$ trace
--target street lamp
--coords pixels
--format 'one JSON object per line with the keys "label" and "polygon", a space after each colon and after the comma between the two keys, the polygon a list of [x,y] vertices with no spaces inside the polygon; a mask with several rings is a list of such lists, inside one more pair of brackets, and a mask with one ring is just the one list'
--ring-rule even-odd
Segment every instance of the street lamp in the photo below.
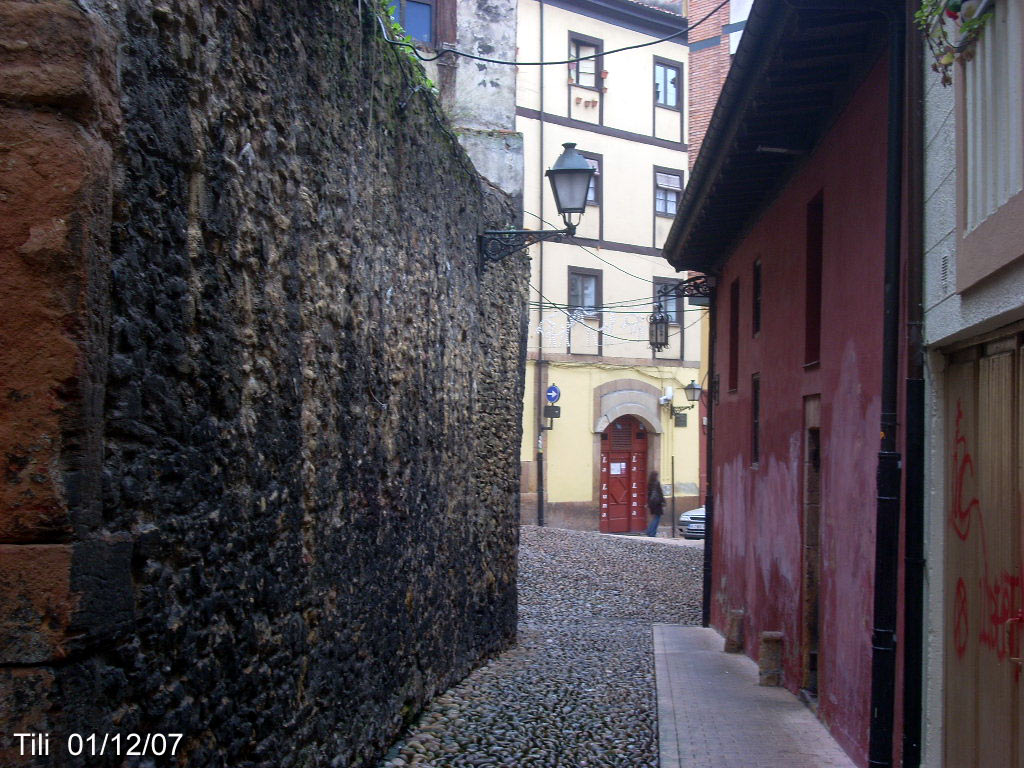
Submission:
{"label": "street lamp", "polygon": [[689,402],[695,402],[699,400],[702,389],[700,385],[695,382],[696,381],[692,379],[690,383],[683,387],[684,394]]}
{"label": "street lamp", "polygon": [[549,240],[557,240],[574,235],[579,219],[586,209],[588,188],[595,170],[575,148],[575,143],[563,143],[563,151],[552,167],[545,174],[549,179],[558,212],[566,227],[560,230],[488,230],[479,236],[479,253],[481,270],[487,262],[496,262],[508,255],[521,250],[537,242]]}

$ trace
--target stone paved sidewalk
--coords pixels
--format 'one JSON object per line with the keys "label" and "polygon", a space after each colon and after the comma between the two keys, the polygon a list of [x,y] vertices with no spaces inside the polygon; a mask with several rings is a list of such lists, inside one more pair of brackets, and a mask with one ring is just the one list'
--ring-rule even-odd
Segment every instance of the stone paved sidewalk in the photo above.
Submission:
{"label": "stone paved sidewalk", "polygon": [[656,625],[654,631],[659,717],[660,768],[856,768],[853,763],[810,710],[783,688],[758,686],[757,665],[745,655],[723,653],[723,638],[713,630],[696,627]]}

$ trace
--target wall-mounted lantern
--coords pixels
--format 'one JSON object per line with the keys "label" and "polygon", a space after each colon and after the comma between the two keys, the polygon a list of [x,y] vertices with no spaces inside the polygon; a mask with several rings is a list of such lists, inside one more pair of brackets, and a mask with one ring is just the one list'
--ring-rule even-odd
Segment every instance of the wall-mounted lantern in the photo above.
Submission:
{"label": "wall-mounted lantern", "polygon": [[524,249],[537,242],[549,240],[558,240],[574,235],[580,218],[586,209],[588,189],[595,170],[575,148],[575,143],[563,143],[564,150],[555,163],[545,174],[550,182],[557,210],[566,227],[560,230],[486,230],[479,238],[480,269],[488,262],[496,262],[510,254]]}
{"label": "wall-mounted lantern", "polygon": [[664,349],[668,346],[669,322],[669,317],[663,310],[661,302],[655,304],[655,309],[649,320],[649,344],[654,351],[660,351]]}
{"label": "wall-mounted lantern", "polygon": [[670,318],[663,310],[662,302],[669,296],[674,296],[678,307],[680,299],[684,297],[695,298],[710,298],[715,285],[715,277],[700,275],[679,282],[673,285],[665,285],[659,288],[656,295],[655,310],[649,318],[649,344],[656,353],[668,347],[668,335]]}
{"label": "wall-mounted lantern", "polygon": [[688,402],[696,402],[699,400],[702,390],[701,386],[694,381],[696,380],[691,380],[691,382],[682,388]]}

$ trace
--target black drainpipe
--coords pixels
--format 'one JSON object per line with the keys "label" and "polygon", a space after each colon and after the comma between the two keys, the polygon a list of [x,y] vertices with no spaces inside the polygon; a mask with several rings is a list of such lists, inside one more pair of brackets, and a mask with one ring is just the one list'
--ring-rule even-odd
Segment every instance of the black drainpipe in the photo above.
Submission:
{"label": "black drainpipe", "polygon": [[896,664],[896,631],[897,627],[899,532],[902,458],[897,444],[899,375],[902,199],[903,185],[904,94],[906,27],[902,11],[889,15],[889,72],[887,172],[885,242],[883,342],[880,441],[877,470],[877,496],[873,631],[872,636],[872,679],[869,738],[869,766],[892,766]]}
{"label": "black drainpipe", "polygon": [[[920,34],[909,34],[907,55],[907,190],[908,206],[906,286],[907,340],[906,420],[904,453],[906,457],[905,492],[903,729],[902,768],[919,768],[921,756],[923,670],[924,584],[925,552],[924,511],[924,397],[922,269],[923,249],[923,44]],[[912,7],[907,4],[907,28],[913,29]]]}
{"label": "black drainpipe", "polygon": [[702,627],[709,627],[711,622],[711,605],[713,577],[714,506],[713,483],[713,445],[714,423],[713,412],[717,389],[715,374],[716,316],[717,288],[713,286],[710,297],[708,318],[709,328],[708,369],[706,419],[706,451],[705,464],[706,468],[705,489],[705,529],[703,575],[702,618]]}

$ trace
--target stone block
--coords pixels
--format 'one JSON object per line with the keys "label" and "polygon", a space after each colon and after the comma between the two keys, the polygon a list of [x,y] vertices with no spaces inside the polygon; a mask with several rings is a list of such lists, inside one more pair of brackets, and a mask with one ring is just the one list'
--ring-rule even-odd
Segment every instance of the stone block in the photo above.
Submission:
{"label": "stone block", "polygon": [[53,705],[52,699],[55,688],[53,671],[44,667],[23,668],[0,668],[0,733],[4,734],[0,741],[0,764],[8,768],[18,768],[35,764],[39,766],[42,762],[20,754],[16,742],[10,737],[14,733],[47,733],[53,731],[53,720],[51,716]]}
{"label": "stone block", "polygon": [[110,41],[93,19],[72,2],[4,2],[0,0],[0,99],[11,101],[67,108],[81,118],[96,115],[111,121],[118,112],[117,102],[108,85],[115,82]]}
{"label": "stone block", "polygon": [[0,545],[0,664],[19,665],[50,663],[66,658],[71,652],[112,638],[128,626],[133,616],[131,574],[130,568],[132,545],[126,541],[87,541],[73,544],[52,544]]}
{"label": "stone block", "polygon": [[9,665],[41,664],[65,658],[68,652],[68,631],[77,601],[70,588],[72,546],[63,545],[0,545],[0,664]]}
{"label": "stone block", "polygon": [[766,686],[780,686],[782,679],[782,667],[783,633],[778,631],[763,631],[760,636],[758,666],[759,670],[759,685]]}
{"label": "stone block", "polygon": [[729,653],[742,653],[744,650],[744,621],[745,611],[742,609],[733,609],[728,612],[726,619],[726,624],[724,636],[724,652]]}

